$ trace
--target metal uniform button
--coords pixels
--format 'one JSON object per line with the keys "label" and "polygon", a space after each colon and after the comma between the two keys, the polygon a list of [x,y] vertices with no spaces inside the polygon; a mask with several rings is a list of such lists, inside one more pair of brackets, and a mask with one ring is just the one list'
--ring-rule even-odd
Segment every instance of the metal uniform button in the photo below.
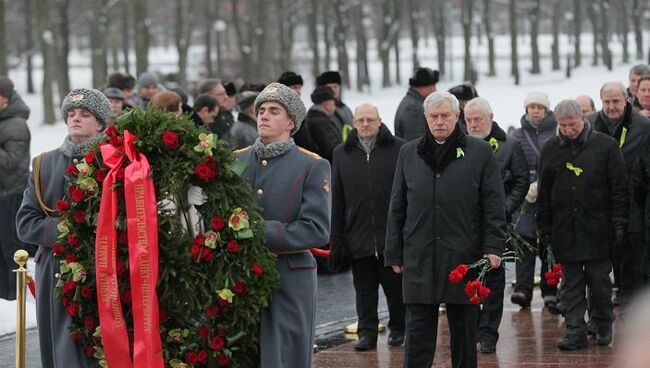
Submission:
{"label": "metal uniform button", "polygon": [[263,194],[263,190],[261,189],[259,189],[256,191],[257,195],[261,196]]}
{"label": "metal uniform button", "polygon": [[261,162],[262,166],[266,166],[268,165],[268,161],[266,160],[262,160]]}

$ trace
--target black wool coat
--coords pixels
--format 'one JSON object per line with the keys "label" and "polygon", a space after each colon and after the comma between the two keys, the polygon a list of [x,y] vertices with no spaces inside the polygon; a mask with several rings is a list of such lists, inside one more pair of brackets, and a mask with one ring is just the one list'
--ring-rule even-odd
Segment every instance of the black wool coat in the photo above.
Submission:
{"label": "black wool coat", "polygon": [[403,265],[403,303],[430,304],[450,303],[469,304],[469,299],[464,292],[464,282],[453,284],[448,281],[449,272],[460,263],[472,263],[478,260],[485,254],[501,255],[504,249],[506,224],[505,219],[503,183],[489,144],[479,139],[460,134],[457,147],[452,160],[439,172],[434,172],[418,152],[418,145],[427,137],[404,144],[398,159],[389,208],[385,257],[385,265]]}
{"label": "black wool coat", "polygon": [[332,119],[323,112],[317,109],[311,108],[307,114],[304,123],[306,126],[306,131],[309,133],[311,141],[315,144],[313,151],[330,162],[332,161],[332,156],[334,148],[342,142],[340,130],[336,126]]}
{"label": "black wool coat", "polygon": [[334,150],[332,166],[332,226],[331,235],[345,238],[346,245],[354,259],[383,254],[385,245],[386,225],[389,203],[397,159],[401,146],[406,142],[402,139],[393,136],[386,126],[382,124],[373,149],[369,155],[361,148],[356,129],[351,132],[346,141]]}
{"label": "black wool coat", "polygon": [[[650,136],[650,120],[637,112],[633,111],[632,105],[628,103],[625,108],[623,119],[616,132],[612,135],[608,130],[607,125],[609,121],[605,116],[602,111],[592,114],[588,118],[594,129],[594,130],[613,137],[616,141],[622,151],[626,166],[628,177],[632,177],[633,168],[645,145]],[[641,232],[644,230],[643,211],[642,207],[637,206],[635,202],[631,200],[630,207],[628,229],[631,232]],[[630,186],[630,199],[634,196]]]}
{"label": "black wool coat", "polygon": [[586,124],[584,133],[579,139],[582,143],[572,146],[565,137],[559,136],[548,142],[542,152],[538,192],[538,227],[540,232],[550,235],[551,245],[556,258],[560,263],[604,259],[610,259],[610,245],[614,240],[614,227],[626,225],[628,217],[629,195],[627,175],[624,159],[616,141],[610,137],[595,131]]}
{"label": "black wool coat", "polygon": [[425,96],[420,95],[415,88],[410,87],[407,93],[398,106],[395,116],[394,127],[395,135],[404,139],[407,141],[411,141],[422,137],[428,131],[428,126],[425,117],[423,103],[425,99]]}

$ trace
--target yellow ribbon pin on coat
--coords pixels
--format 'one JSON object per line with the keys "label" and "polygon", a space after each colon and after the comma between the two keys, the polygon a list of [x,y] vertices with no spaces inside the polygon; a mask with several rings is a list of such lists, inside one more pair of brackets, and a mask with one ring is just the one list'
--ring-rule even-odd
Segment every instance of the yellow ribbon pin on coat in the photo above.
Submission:
{"label": "yellow ribbon pin on coat", "polygon": [[580,168],[573,165],[572,163],[568,162],[566,164],[566,168],[573,172],[576,176],[580,176],[583,171],[584,170]]}
{"label": "yellow ribbon pin on coat", "polygon": [[458,147],[456,150],[456,158],[463,158],[465,157],[465,153],[464,152],[462,149],[463,148]]}
{"label": "yellow ribbon pin on coat", "polygon": [[491,137],[488,142],[492,148],[493,150],[493,152],[495,152],[499,149],[499,145],[498,141],[495,137]]}

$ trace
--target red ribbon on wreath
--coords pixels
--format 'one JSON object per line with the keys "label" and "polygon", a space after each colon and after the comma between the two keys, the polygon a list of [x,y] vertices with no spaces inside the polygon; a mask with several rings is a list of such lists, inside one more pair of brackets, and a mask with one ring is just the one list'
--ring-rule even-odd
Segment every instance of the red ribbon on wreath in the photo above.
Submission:
{"label": "red ribbon on wreath", "polygon": [[[100,147],[104,163],[111,169],[104,180],[98,221],[95,247],[96,259],[98,309],[106,362],[109,367],[164,367],[159,329],[158,304],[156,290],[158,275],[157,207],[153,182],[148,161],[144,154],[137,152],[134,144],[137,138],[128,131],[124,131],[124,153],[111,144],[105,144]],[[134,334],[133,361],[131,357],[127,329],[119,298],[119,294],[116,269],[116,228],[118,197],[115,188],[117,174],[126,158],[131,162],[124,171],[124,188],[127,218],[127,225]]]}

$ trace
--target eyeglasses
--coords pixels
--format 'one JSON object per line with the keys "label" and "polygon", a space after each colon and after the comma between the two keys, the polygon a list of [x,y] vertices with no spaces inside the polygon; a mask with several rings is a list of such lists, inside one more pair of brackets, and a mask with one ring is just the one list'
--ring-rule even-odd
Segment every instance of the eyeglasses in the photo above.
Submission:
{"label": "eyeglasses", "polygon": [[361,124],[365,123],[372,124],[378,121],[378,118],[355,118],[354,121],[356,123]]}

